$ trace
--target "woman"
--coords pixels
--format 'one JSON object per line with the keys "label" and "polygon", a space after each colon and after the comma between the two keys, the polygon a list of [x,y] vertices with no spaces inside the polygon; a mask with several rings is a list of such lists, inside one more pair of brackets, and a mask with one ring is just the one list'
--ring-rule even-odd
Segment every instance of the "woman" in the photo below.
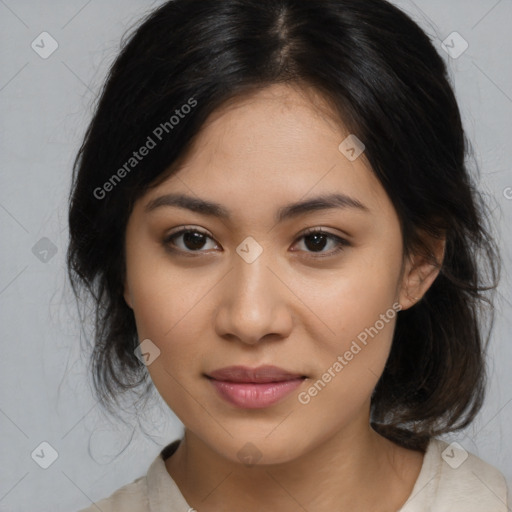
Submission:
{"label": "woman", "polygon": [[216,510],[262,510],[497,511],[507,511],[507,488],[502,474],[458,444],[441,441],[437,436],[466,427],[480,410],[484,393],[484,347],[482,304],[491,301],[485,292],[495,288],[500,260],[486,227],[486,211],[465,165],[467,147],[459,111],[443,61],[423,31],[402,12],[383,0],[176,0],[165,3],[147,18],[128,41],[113,66],[76,162],[70,209],[69,272],[77,293],[89,291],[96,302],[96,335],[92,361],[97,392],[103,404],[113,412],[123,391],[155,388],[185,426],[184,437],[167,445],[145,475],[85,510],[111,511]]}

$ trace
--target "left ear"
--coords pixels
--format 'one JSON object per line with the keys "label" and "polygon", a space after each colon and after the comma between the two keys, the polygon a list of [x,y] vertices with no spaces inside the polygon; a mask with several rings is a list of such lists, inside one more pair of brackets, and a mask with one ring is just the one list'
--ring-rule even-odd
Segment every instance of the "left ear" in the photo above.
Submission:
{"label": "left ear", "polygon": [[408,256],[405,264],[399,297],[399,301],[404,311],[420,301],[437,277],[440,271],[444,257],[446,240],[445,235],[441,238],[436,238],[430,235],[423,235],[423,241],[428,248],[428,254],[418,250],[413,254]]}

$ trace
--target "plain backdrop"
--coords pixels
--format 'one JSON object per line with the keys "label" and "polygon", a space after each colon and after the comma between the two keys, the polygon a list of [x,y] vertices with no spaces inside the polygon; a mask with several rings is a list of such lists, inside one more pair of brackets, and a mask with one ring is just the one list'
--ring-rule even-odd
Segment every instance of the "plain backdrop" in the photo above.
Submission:
{"label": "plain backdrop", "polygon": [[[180,436],[183,427],[158,397],[137,424],[116,422],[103,415],[91,392],[85,357],[80,351],[80,330],[65,273],[65,253],[67,245],[67,198],[73,160],[92,113],[92,108],[107,70],[119,50],[120,39],[126,30],[160,3],[141,0],[62,0],[56,1],[0,0],[0,56],[1,162],[0,221],[2,240],[0,275],[1,375],[0,398],[0,511],[16,512],[36,511],[73,512],[108,495],[121,486],[144,474],[161,447]],[[505,264],[498,297],[496,322],[489,356],[489,392],[484,408],[471,428],[450,437],[500,469],[512,485],[512,342],[511,266],[512,162],[512,107],[511,36],[512,2],[508,0],[401,0],[395,3],[412,16],[427,32],[447,62],[463,116],[466,132],[473,143],[481,174],[480,186],[492,201]],[[455,41],[451,56],[442,49],[441,40]],[[50,56],[44,54],[59,45]],[[46,470],[40,466],[53,462]]]}

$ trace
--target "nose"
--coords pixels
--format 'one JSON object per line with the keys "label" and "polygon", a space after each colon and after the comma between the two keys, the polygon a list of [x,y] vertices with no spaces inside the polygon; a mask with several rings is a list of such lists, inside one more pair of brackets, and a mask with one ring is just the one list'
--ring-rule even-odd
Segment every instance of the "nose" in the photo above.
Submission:
{"label": "nose", "polygon": [[224,282],[219,305],[216,310],[215,327],[218,335],[227,339],[235,339],[247,345],[254,345],[265,339],[283,339],[289,336],[293,326],[292,307],[288,301],[292,300],[291,293],[277,276],[279,272],[262,255],[255,261],[248,263],[236,255],[233,270],[229,273]]}

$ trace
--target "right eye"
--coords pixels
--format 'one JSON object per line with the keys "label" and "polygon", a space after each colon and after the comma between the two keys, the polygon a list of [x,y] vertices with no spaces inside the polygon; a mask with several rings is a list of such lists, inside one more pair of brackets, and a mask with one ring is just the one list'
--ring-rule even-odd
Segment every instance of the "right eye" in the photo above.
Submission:
{"label": "right eye", "polygon": [[208,239],[213,240],[208,234],[197,229],[186,228],[166,236],[163,242],[165,246],[170,248],[171,250],[186,253],[197,253],[203,252],[204,246]]}

